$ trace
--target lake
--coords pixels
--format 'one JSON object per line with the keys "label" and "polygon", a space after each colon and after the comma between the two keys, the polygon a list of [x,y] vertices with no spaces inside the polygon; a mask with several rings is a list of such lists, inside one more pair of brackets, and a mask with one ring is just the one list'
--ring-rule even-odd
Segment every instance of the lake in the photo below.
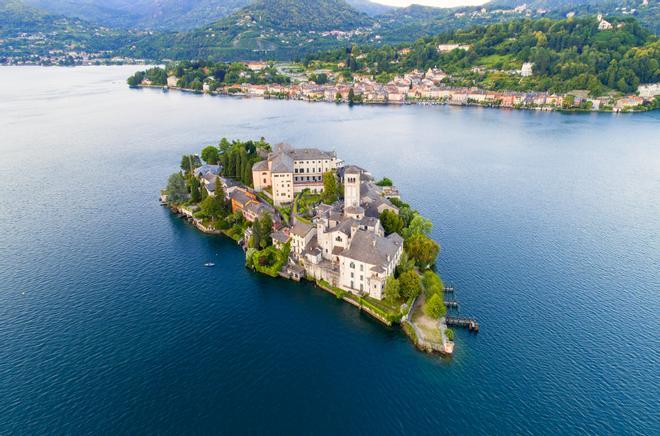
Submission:
{"label": "lake", "polygon": [[[372,107],[205,96],[126,87],[125,78],[140,67],[84,67],[76,68],[2,67],[0,75],[0,434],[105,433],[534,434],[660,434],[660,165],[660,111],[641,114],[567,114],[437,106]],[[437,268],[446,282],[454,283],[462,314],[476,316],[482,329],[477,336],[458,330],[455,356],[448,360],[418,352],[399,329],[385,327],[311,285],[271,279],[245,270],[243,252],[228,238],[205,236],[158,205],[158,192],[184,155],[225,138],[254,138],[337,151],[340,158],[394,180],[404,199],[434,222],[433,237],[443,245]],[[209,259],[217,263],[215,268],[201,267]]]}

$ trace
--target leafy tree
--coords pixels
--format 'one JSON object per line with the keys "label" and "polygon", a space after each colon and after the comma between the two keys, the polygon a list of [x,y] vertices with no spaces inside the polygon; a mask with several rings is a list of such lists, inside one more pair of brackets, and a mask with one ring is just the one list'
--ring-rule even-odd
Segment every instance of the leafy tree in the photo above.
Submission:
{"label": "leafy tree", "polygon": [[209,145],[202,150],[201,156],[203,160],[209,164],[214,165],[218,163],[219,157],[219,152],[218,148],[212,145]]}
{"label": "leafy tree", "polygon": [[407,300],[420,294],[421,290],[421,281],[418,274],[413,270],[403,272],[398,279],[400,287],[400,292]]}
{"label": "leafy tree", "polygon": [[425,314],[435,319],[439,319],[446,314],[446,308],[444,302],[442,298],[439,294],[434,294],[425,302],[423,310]]}
{"label": "leafy tree", "polygon": [[395,212],[386,208],[380,215],[380,220],[386,234],[396,233],[400,233],[403,228],[404,223],[402,218]]}
{"label": "leafy tree", "polygon": [[314,81],[316,84],[321,85],[325,84],[328,82],[328,78],[327,74],[323,73],[321,73],[317,75],[313,74],[310,76],[310,80]]}
{"label": "leafy tree", "polygon": [[404,239],[408,239],[416,235],[421,234],[426,235],[430,234],[432,227],[432,222],[418,214],[416,214],[405,229],[402,230],[402,235]]}
{"label": "leafy tree", "polygon": [[385,283],[384,294],[385,300],[391,304],[397,301],[401,298],[400,289],[400,284],[398,280],[393,277],[389,277]]}
{"label": "leafy tree", "polygon": [[181,161],[180,168],[187,173],[192,173],[193,170],[201,166],[201,161],[198,155],[183,155]]}
{"label": "leafy tree", "polygon": [[195,204],[200,202],[201,200],[200,182],[199,181],[196,177],[191,177],[190,182],[190,198],[191,202]]}
{"label": "leafy tree", "polygon": [[409,258],[408,254],[404,251],[401,256],[395,272],[398,277],[403,273],[414,269],[415,265],[414,260]]}
{"label": "leafy tree", "polygon": [[376,185],[381,186],[389,186],[389,187],[393,186],[393,181],[390,179],[386,177],[380,180],[381,181],[376,182]]}
{"label": "leafy tree", "polygon": [[200,204],[200,209],[203,213],[214,221],[222,220],[227,214],[226,203],[221,199],[216,196],[207,196]]}
{"label": "leafy tree", "polygon": [[268,213],[266,213],[254,220],[252,227],[252,239],[251,244],[254,248],[263,249],[271,245],[272,243],[271,235],[273,223],[272,216]]}
{"label": "leafy tree", "polygon": [[[417,212],[413,210],[407,205],[404,204],[403,206],[397,206],[400,207],[399,212],[399,216],[403,221],[404,225],[404,229],[405,227],[409,227],[411,222],[413,219],[417,214]],[[395,200],[397,199],[393,199],[391,200]]]}
{"label": "leafy tree", "polygon": [[443,282],[439,276],[431,270],[423,272],[425,273],[422,276],[422,283],[424,288],[425,294],[427,298],[434,294],[438,294],[442,295],[444,288]]}
{"label": "leafy tree", "polygon": [[221,179],[219,176],[216,176],[215,183],[215,188],[214,195],[223,202],[224,206],[226,206],[227,202]]}
{"label": "leafy tree", "polygon": [[167,196],[168,203],[173,204],[178,204],[184,202],[188,197],[188,192],[186,186],[185,180],[181,173],[178,172],[171,175],[168,179],[167,187],[165,191]]}
{"label": "leafy tree", "polygon": [[427,269],[434,264],[440,251],[440,245],[424,234],[418,233],[406,240],[405,239],[404,246],[405,250],[409,257],[415,261],[416,265],[423,269]]}
{"label": "leafy tree", "polygon": [[321,195],[321,201],[326,204],[331,204],[337,201],[339,196],[339,192],[337,180],[334,172],[329,171],[323,174],[323,181],[324,187],[323,191]]}

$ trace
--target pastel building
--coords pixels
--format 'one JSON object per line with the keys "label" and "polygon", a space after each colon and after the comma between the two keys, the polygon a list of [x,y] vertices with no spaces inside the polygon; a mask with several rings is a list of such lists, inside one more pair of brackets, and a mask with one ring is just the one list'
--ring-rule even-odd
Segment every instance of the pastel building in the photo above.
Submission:
{"label": "pastel building", "polygon": [[313,192],[323,192],[323,173],[336,170],[340,164],[334,152],[327,152],[312,148],[293,149],[289,144],[278,144],[274,152],[270,153],[267,159],[254,164],[252,170],[254,189],[259,192],[271,187],[274,204],[279,205],[286,203],[291,203],[297,193],[307,189]]}

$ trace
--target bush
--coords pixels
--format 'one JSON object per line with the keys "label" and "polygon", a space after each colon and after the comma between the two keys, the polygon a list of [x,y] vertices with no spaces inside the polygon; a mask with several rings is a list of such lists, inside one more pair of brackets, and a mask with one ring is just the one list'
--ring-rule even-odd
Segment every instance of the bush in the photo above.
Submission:
{"label": "bush", "polygon": [[401,274],[399,278],[399,282],[400,292],[406,299],[413,298],[418,295],[421,291],[421,282],[418,274],[413,270],[407,271]]}
{"label": "bush", "polygon": [[453,341],[454,339],[454,332],[451,328],[447,328],[445,331],[445,336],[446,336],[448,340]]}
{"label": "bush", "polygon": [[422,282],[424,289],[426,298],[430,298],[433,294],[438,294],[442,295],[444,287],[443,283],[440,277],[435,273],[431,271],[426,271],[422,276]]}
{"label": "bush", "polygon": [[438,319],[446,314],[446,310],[443,299],[439,294],[433,294],[426,302],[423,309],[426,315],[435,319]]}

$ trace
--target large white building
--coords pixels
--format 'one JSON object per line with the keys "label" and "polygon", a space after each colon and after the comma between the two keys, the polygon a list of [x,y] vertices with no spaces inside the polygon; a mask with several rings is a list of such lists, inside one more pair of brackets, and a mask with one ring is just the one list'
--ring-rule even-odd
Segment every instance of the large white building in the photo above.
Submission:
{"label": "large white building", "polygon": [[303,264],[308,275],[328,282],[333,285],[358,295],[368,295],[377,299],[382,299],[386,279],[393,274],[403,251],[403,239],[396,233],[386,237],[378,216],[384,209],[399,211],[375,187],[372,181],[367,178],[358,167],[348,167],[343,171],[344,191],[344,204],[322,205],[317,208],[317,215],[314,221],[315,229],[304,225],[297,224],[292,231],[295,240],[292,249],[295,258]]}
{"label": "large white building", "polygon": [[336,170],[340,164],[334,152],[327,152],[312,148],[293,149],[289,144],[278,144],[274,152],[270,153],[267,159],[254,164],[252,170],[254,190],[261,191],[267,188],[272,188],[273,202],[278,205],[292,202],[296,194],[306,189],[315,192],[323,192],[323,173]]}

